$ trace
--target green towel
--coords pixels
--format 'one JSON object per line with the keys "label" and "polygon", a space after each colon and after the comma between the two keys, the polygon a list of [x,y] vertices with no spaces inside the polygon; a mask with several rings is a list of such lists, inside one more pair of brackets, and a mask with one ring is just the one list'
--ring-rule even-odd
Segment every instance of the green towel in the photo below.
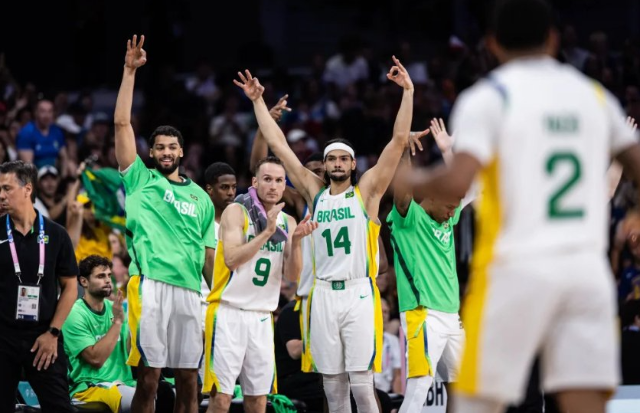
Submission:
{"label": "green towel", "polygon": [[296,408],[289,398],[283,395],[277,394],[267,394],[267,400],[270,401],[274,409],[275,413],[298,413]]}

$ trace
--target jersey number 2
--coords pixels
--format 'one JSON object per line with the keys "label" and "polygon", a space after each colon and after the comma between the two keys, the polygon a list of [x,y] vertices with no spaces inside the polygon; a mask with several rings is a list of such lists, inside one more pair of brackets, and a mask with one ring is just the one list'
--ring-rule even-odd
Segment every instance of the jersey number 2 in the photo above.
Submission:
{"label": "jersey number 2", "polygon": [[327,247],[328,255],[330,257],[334,256],[334,249],[341,248],[345,249],[345,255],[349,255],[351,251],[351,242],[349,238],[348,228],[344,226],[339,229],[335,240],[332,240],[331,233],[329,228],[321,233],[322,237],[325,238]]}
{"label": "jersey number 2", "polygon": [[582,218],[585,211],[581,208],[570,208],[561,206],[561,200],[581,178],[581,164],[578,158],[575,154],[567,152],[558,152],[553,154],[547,159],[546,168],[547,175],[552,175],[558,165],[567,165],[572,171],[569,177],[560,187],[555,190],[549,199],[548,204],[548,216],[552,219],[563,219]]}
{"label": "jersey number 2", "polygon": [[257,260],[255,268],[255,272],[257,276],[252,279],[254,285],[262,287],[267,283],[270,272],[271,267],[271,263],[269,259],[265,258],[261,258]]}

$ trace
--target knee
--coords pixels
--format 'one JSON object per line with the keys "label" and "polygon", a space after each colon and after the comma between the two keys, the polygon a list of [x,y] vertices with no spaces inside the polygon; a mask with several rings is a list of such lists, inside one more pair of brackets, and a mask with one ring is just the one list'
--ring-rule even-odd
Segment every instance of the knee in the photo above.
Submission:
{"label": "knee", "polygon": [[147,395],[155,395],[158,389],[159,381],[159,376],[154,374],[146,374],[141,377],[138,377],[137,382],[136,388],[140,390],[143,394]]}
{"label": "knee", "polygon": [[350,372],[349,377],[352,387],[367,386],[373,388],[373,371],[364,371],[362,372]]}
{"label": "knee", "polygon": [[227,408],[231,405],[232,396],[227,394],[221,393],[216,393],[214,397],[213,402],[216,407],[223,408]]}

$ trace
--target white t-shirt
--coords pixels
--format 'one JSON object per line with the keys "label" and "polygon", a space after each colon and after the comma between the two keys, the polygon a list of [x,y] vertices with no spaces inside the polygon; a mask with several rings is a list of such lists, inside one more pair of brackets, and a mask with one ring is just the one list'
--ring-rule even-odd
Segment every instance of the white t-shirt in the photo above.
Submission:
{"label": "white t-shirt", "polygon": [[550,58],[519,58],[500,67],[460,96],[452,115],[452,129],[456,135],[455,152],[470,154],[483,165],[481,174],[482,194],[479,210],[479,244],[486,246],[485,258],[496,260],[507,258],[511,260],[581,250],[604,254],[606,246],[607,214],[605,199],[607,193],[606,170],[612,157],[636,142],[632,131],[626,124],[622,110],[616,99],[600,85],[568,65],[561,64]]}

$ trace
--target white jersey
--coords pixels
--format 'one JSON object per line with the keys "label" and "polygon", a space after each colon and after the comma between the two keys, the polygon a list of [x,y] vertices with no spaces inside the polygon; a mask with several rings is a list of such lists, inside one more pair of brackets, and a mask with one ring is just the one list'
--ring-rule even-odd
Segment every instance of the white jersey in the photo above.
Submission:
{"label": "white jersey", "polygon": [[[313,275],[313,240],[312,236],[307,236],[302,239],[301,244],[303,264],[301,272],[298,281],[297,296],[302,297],[307,297],[312,289],[314,280]],[[305,204],[304,215],[305,219],[309,214],[308,207]]]}
{"label": "white jersey", "polygon": [[[207,298],[208,302],[221,302],[242,310],[265,311],[274,311],[278,304],[284,265],[284,254],[286,241],[275,244],[269,241],[247,262],[241,265],[234,271],[230,271],[224,261],[224,244],[220,237],[217,246],[214,268],[213,289]],[[250,242],[257,234],[253,223],[249,218],[248,213],[243,206],[245,222],[243,230],[245,242]],[[277,219],[277,225],[288,233],[288,223],[287,214],[280,212]]]}
{"label": "white jersey", "polygon": [[314,246],[314,274],[319,280],[328,281],[341,281],[369,277],[375,278],[378,273],[378,236],[381,224],[370,220],[366,212],[360,191],[357,185],[351,186],[344,192],[331,196],[329,188],[324,188],[315,196],[313,212],[313,221],[318,222],[318,227],[312,234]]}
{"label": "white jersey", "polygon": [[478,217],[479,230],[477,264],[484,265],[493,260],[507,259],[511,260],[577,250],[587,250],[604,255],[606,245],[607,211],[605,201],[607,190],[605,173],[611,157],[635,143],[632,130],[626,125],[623,113],[615,98],[601,86],[568,65],[561,64],[550,58],[523,58],[503,65],[460,96],[452,116],[452,128],[456,137],[455,152],[465,152],[474,156],[483,166],[482,177],[483,191]]}

